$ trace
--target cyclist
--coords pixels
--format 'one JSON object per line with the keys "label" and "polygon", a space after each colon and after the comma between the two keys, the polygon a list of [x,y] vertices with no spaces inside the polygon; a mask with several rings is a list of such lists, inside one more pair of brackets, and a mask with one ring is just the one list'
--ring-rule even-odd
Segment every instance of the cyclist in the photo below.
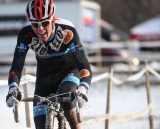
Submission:
{"label": "cyclist", "polygon": [[[22,69],[24,65],[26,55],[29,49],[34,50],[37,63],[37,67],[35,89],[34,94],[39,96],[46,97],[52,93],[56,93],[60,94],[73,91],[77,89],[79,93],[78,102],[81,109],[88,100],[87,96],[87,92],[91,83],[92,73],[89,63],[85,55],[84,49],[81,43],[77,32],[73,24],[68,20],[54,17],[55,9],[55,5],[53,0],[31,0],[26,7],[26,17],[30,24],[30,25],[24,27],[19,33],[17,40],[17,46],[16,44],[12,65],[9,74],[8,80],[9,84],[9,89],[8,94],[6,97],[6,102],[8,107],[12,107],[14,103],[19,102],[21,97],[21,93],[18,88],[20,81]],[[64,110],[64,114],[70,125],[71,129],[81,129],[81,124],[77,120],[76,116],[75,103],[61,103]],[[46,104],[33,103],[34,121],[36,129],[45,129],[45,114]],[[17,95],[14,94],[18,91]]]}

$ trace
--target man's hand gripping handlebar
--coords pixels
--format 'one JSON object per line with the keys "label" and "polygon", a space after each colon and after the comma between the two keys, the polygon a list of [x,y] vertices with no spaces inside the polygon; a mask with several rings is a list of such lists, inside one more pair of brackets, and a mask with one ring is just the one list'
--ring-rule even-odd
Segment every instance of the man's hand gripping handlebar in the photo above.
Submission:
{"label": "man's hand gripping handlebar", "polygon": [[[70,94],[70,97],[60,97],[62,94],[55,95],[53,96],[48,97],[50,98],[46,97],[42,97],[38,96],[32,97],[23,98],[19,101],[24,102],[46,102],[46,103],[50,102],[54,104],[57,102],[72,102],[72,99],[73,101],[76,97],[77,98],[78,93],[77,90],[73,92],[65,93],[66,94]],[[16,102],[13,106],[13,110],[15,122],[16,122],[18,123],[20,119],[19,120],[19,115],[18,110],[19,102],[17,105]],[[82,118],[81,111],[78,104],[78,101],[76,103],[76,109],[78,122],[82,122]],[[77,99],[75,99],[77,100],[79,99]]]}

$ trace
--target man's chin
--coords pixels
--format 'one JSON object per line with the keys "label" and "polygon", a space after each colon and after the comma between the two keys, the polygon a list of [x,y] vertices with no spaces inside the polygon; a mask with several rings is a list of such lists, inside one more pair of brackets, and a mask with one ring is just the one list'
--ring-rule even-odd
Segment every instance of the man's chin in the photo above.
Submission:
{"label": "man's chin", "polygon": [[49,39],[48,38],[40,36],[39,35],[39,39],[43,42],[45,42]]}

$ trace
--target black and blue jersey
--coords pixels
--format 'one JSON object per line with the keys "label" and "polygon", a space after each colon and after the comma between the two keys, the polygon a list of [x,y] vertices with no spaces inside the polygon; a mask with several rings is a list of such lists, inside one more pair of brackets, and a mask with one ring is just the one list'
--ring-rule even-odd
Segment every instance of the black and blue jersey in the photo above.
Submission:
{"label": "black and blue jersey", "polygon": [[17,44],[15,48],[14,56],[11,68],[10,70],[8,82],[9,82],[9,87],[16,86],[18,86],[20,82],[21,74],[25,61],[26,56],[29,49],[33,50],[35,52],[35,56],[37,63],[36,83],[36,87],[37,93],[42,92],[40,91],[45,91],[49,93],[52,88],[56,87],[65,81],[70,81],[74,82],[78,85],[83,85],[89,88],[91,81],[92,76],[92,72],[88,61],[85,54],[84,48],[81,43],[78,35],[76,30],[74,26],[70,21],[63,19],[59,18],[61,19],[56,19],[54,26],[54,32],[50,37],[47,42],[43,42],[40,40],[38,38],[34,32],[31,26],[32,25],[25,26],[19,33],[17,40]]}

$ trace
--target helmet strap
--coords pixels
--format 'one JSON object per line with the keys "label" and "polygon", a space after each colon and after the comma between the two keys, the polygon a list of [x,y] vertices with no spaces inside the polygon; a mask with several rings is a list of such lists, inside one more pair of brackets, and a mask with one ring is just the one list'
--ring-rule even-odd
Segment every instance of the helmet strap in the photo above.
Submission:
{"label": "helmet strap", "polygon": [[56,18],[53,16],[53,18],[52,22],[55,23]]}

